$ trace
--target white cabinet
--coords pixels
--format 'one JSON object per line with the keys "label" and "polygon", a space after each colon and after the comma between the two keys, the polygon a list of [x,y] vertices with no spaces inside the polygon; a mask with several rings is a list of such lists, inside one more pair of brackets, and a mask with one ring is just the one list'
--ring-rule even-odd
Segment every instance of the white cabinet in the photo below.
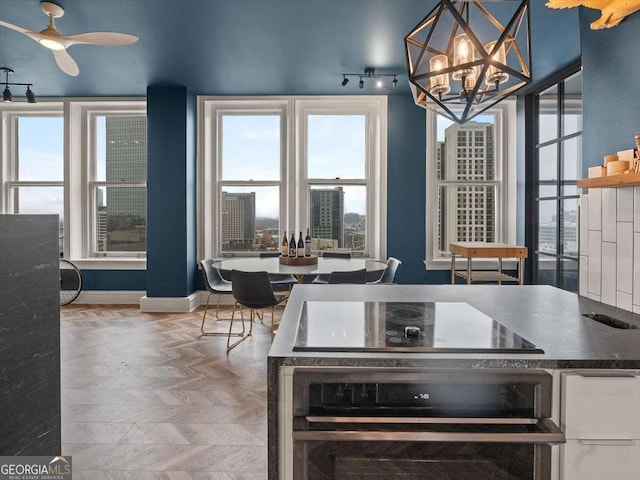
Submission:
{"label": "white cabinet", "polygon": [[615,372],[605,376],[570,372],[562,375],[562,383],[561,424],[568,442],[560,448],[561,480],[640,480],[640,380],[631,373],[620,372],[616,377]]}
{"label": "white cabinet", "polygon": [[561,447],[562,466],[563,464],[561,480],[636,480],[640,478],[640,440],[567,440],[566,444]]}

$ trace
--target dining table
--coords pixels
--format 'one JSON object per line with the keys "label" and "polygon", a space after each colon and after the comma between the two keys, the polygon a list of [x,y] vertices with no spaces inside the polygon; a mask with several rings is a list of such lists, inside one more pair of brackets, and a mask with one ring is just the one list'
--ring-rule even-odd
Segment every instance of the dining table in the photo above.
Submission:
{"label": "dining table", "polygon": [[279,257],[268,257],[264,258],[256,257],[233,257],[219,259],[214,262],[213,266],[224,272],[233,270],[250,271],[265,271],[270,274],[277,274],[294,275],[299,283],[303,283],[304,275],[327,275],[337,271],[349,271],[366,269],[367,273],[383,272],[387,266],[386,262],[374,259],[360,257],[344,258],[331,258],[317,257],[317,263],[309,265],[287,265],[280,263]]}

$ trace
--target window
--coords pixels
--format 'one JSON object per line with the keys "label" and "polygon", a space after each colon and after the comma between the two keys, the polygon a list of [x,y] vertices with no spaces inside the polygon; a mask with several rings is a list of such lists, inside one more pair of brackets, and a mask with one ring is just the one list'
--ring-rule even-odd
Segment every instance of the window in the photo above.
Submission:
{"label": "window", "polygon": [[2,145],[2,182],[0,186],[0,211],[7,213],[54,213],[60,215],[60,253],[65,257],[71,259],[81,267],[102,268],[145,268],[144,259],[131,261],[126,257],[144,257],[146,248],[146,126],[145,103],[140,101],[86,101],[67,99],[53,102],[42,101],[35,105],[20,103],[0,104],[0,138],[6,139]]}
{"label": "window", "polygon": [[8,129],[6,138],[12,140],[8,146],[8,151],[4,158],[12,159],[5,164],[6,179],[4,191],[5,202],[2,211],[9,213],[30,214],[57,214],[59,218],[59,234],[60,254],[64,249],[64,155],[63,151],[64,133],[64,119],[55,108],[48,111],[16,113],[5,115],[4,125]]}
{"label": "window", "polygon": [[460,125],[430,110],[426,111],[427,123],[427,269],[446,269],[450,268],[449,242],[515,242],[515,102],[507,99],[472,120]]}
{"label": "window", "polygon": [[535,129],[538,133],[534,148],[535,170],[534,192],[535,220],[529,223],[533,226],[533,283],[553,285],[573,292],[577,291],[579,255],[578,250],[578,196],[577,180],[581,177],[582,161],[582,74],[574,69],[566,77],[534,95],[536,104]]}
{"label": "window", "polygon": [[89,178],[87,189],[89,220],[89,256],[120,256],[143,255],[146,250],[146,163],[147,141],[146,116],[137,114],[113,113],[106,114],[91,112],[89,116],[92,134],[89,141],[93,142],[92,155],[88,166]]}
{"label": "window", "polygon": [[384,219],[386,159],[386,97],[326,97],[228,98],[200,97],[199,112],[201,128],[200,147],[199,255],[203,258],[225,255],[240,255],[279,249],[283,232],[306,235],[307,227],[312,238],[312,251],[343,250],[362,255],[385,256]]}

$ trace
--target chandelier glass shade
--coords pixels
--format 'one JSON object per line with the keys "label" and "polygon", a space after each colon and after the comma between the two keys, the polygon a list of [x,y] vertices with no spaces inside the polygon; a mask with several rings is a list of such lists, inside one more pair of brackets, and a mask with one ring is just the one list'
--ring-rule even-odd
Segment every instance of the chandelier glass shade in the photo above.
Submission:
{"label": "chandelier glass shade", "polygon": [[462,124],[519,90],[531,82],[530,22],[529,11],[529,0],[441,0],[438,4],[405,38],[405,45],[409,82],[416,105],[435,110],[456,122]]}

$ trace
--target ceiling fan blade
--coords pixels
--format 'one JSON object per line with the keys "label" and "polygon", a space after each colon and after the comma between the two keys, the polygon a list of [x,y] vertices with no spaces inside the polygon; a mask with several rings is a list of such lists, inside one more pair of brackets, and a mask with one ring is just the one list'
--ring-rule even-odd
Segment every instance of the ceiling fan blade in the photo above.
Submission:
{"label": "ceiling fan blade", "polygon": [[0,20],[0,26],[4,26],[11,29],[24,34],[34,33],[34,32],[14,24]]}
{"label": "ceiling fan blade", "polygon": [[110,32],[87,32],[89,33],[84,33],[62,36],[62,38],[71,42],[71,44],[88,44],[110,46],[120,46],[132,44],[138,40],[137,36],[124,33]]}
{"label": "ceiling fan blade", "polygon": [[57,64],[63,72],[71,76],[76,76],[79,74],[79,70],[78,66],[74,60],[69,54],[66,50],[51,50]]}

